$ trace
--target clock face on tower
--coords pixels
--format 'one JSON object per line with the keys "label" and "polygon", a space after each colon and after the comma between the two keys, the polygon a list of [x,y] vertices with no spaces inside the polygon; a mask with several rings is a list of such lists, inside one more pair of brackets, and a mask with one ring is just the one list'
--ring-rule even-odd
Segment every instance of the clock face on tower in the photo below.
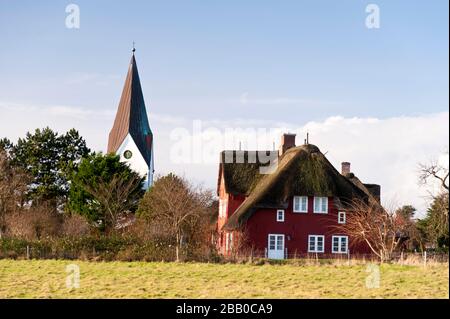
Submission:
{"label": "clock face on tower", "polygon": [[132,152],[130,150],[126,150],[123,154],[124,158],[126,159],[130,159],[132,156]]}

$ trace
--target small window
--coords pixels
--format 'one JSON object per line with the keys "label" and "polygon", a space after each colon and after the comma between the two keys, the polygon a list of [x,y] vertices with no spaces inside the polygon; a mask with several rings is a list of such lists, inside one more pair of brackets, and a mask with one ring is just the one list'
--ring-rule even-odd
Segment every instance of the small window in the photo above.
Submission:
{"label": "small window", "polygon": [[277,219],[276,217],[277,222],[284,222],[284,210],[277,210],[277,217],[276,215]]}
{"label": "small window", "polygon": [[226,217],[227,211],[227,206],[228,202],[227,199],[219,199],[219,217]]}
{"label": "small window", "polygon": [[308,252],[321,253],[325,252],[324,251],[324,236],[322,235],[309,235],[308,238]]}
{"label": "small window", "polygon": [[324,214],[328,213],[328,197],[314,197],[314,213],[320,213]]}
{"label": "small window", "polygon": [[342,212],[338,212],[338,223],[341,224],[345,224],[346,222],[346,213],[341,211]]}
{"label": "small window", "polygon": [[332,252],[335,253],[347,253],[348,251],[348,236],[332,236]]}
{"label": "small window", "polygon": [[130,150],[126,150],[123,154],[123,155],[125,159],[130,159],[132,156],[133,155],[131,151]]}
{"label": "small window", "polygon": [[306,196],[294,196],[293,201],[293,212],[300,213],[307,213],[308,209],[308,197]]}

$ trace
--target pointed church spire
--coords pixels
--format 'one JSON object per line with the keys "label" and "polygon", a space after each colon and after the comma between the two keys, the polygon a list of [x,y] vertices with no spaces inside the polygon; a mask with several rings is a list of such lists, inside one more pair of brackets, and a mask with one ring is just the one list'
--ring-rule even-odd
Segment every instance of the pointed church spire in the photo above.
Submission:
{"label": "pointed church spire", "polygon": [[114,123],[109,135],[108,148],[108,153],[115,153],[121,156],[124,156],[123,152],[127,150],[123,149],[128,147],[130,138],[141,155],[146,164],[149,168],[149,175],[153,173],[153,160],[152,156],[153,142],[153,135],[149,125],[146,109],[139,76],[134,51],[135,53],[134,42],[133,44],[132,55],[122,93]]}

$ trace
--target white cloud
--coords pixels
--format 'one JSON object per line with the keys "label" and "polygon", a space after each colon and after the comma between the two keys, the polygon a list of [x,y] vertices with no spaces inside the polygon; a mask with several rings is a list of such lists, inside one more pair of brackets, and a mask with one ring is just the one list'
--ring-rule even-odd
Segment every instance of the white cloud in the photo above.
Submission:
{"label": "white cloud", "polygon": [[[234,148],[239,147],[237,141],[242,141],[243,148],[255,149],[255,143],[258,149],[273,149],[273,141],[277,142],[277,148],[281,132],[292,132],[297,133],[297,144],[301,144],[309,132],[310,143],[317,145],[339,171],[341,161],[350,161],[352,165],[352,170],[363,182],[380,184],[382,188],[382,198],[385,203],[398,205],[413,204],[419,211],[420,216],[425,212],[428,199],[428,189],[418,184],[418,164],[428,161],[433,158],[442,162],[448,161],[444,154],[448,148],[449,130],[448,111],[443,113],[412,116],[393,117],[385,119],[369,118],[346,118],[339,116],[330,117],[320,122],[309,122],[302,126],[285,123],[280,127],[279,123],[255,120],[249,121],[203,121],[203,131],[194,133],[192,128],[188,127],[187,137],[182,143],[190,144],[194,139],[203,139],[207,145],[207,137],[211,135],[208,130],[212,126],[222,132],[221,140],[217,139],[217,150],[230,148],[230,144],[225,142],[224,136],[226,128],[242,128],[241,132],[235,132]],[[205,181],[207,185],[214,187],[217,180],[217,163],[202,164],[179,164],[166,161],[167,157],[163,159],[163,170],[175,170],[179,172],[185,172],[189,177]],[[244,131],[250,127],[262,129],[269,133],[266,137],[259,135],[257,143],[251,140],[252,135]],[[160,143],[164,145],[161,150],[175,142],[156,137],[156,144]],[[197,148],[188,155],[201,151]],[[279,130],[268,131],[275,128]]]}
{"label": "white cloud", "polygon": [[[308,130],[310,137],[310,143],[317,145],[338,170],[342,161],[350,161],[354,172],[364,182],[381,184],[383,199],[387,201],[394,200],[399,204],[413,204],[423,213],[426,207],[427,190],[417,184],[418,163],[428,161],[433,158],[448,164],[448,155],[444,154],[448,150],[449,128],[448,111],[443,113],[396,117],[384,119],[370,118],[346,118],[339,116],[333,116],[319,122],[310,122],[300,126],[293,123],[280,123],[267,120],[257,120],[234,119],[226,120],[207,120],[202,122],[204,129],[212,127],[224,133],[226,128],[264,128],[268,130],[279,128],[266,138],[258,141],[258,149],[272,149],[274,140],[278,146],[280,132],[288,131],[297,133],[297,144],[301,144]],[[0,102],[0,137],[7,137],[15,141],[19,137],[24,136],[27,131],[40,127],[49,126],[57,131],[62,132],[74,127],[85,137],[92,150],[105,150],[109,133],[114,119],[115,109],[95,110],[80,107],[60,106],[29,106]],[[175,142],[169,138],[173,129],[183,127],[187,130],[186,143],[192,139],[192,120],[186,118],[163,114],[149,114],[149,119],[155,138],[155,167],[157,173],[164,174],[172,171],[186,176],[211,188],[216,188],[218,163],[204,164],[172,163],[170,157],[170,152]],[[236,140],[243,141],[243,149],[250,144],[245,141],[249,137],[244,133],[237,133]],[[210,133],[202,131],[199,137],[211,137]],[[231,145],[218,145],[218,150]],[[238,147],[235,142],[231,147]]]}
{"label": "white cloud", "polygon": [[290,105],[294,104],[301,105],[320,105],[318,104],[327,105],[337,105],[341,103],[322,100],[311,99],[303,98],[281,97],[264,97],[254,98],[250,96],[248,92],[245,92],[240,95],[239,102],[242,105]]}
{"label": "white cloud", "polygon": [[425,210],[427,191],[418,184],[418,164],[428,161],[432,158],[438,159],[448,148],[449,130],[448,112],[416,116],[407,116],[384,119],[336,118],[320,123],[308,123],[302,130],[309,130],[311,143],[317,144],[323,152],[328,152],[327,156],[336,167],[343,161],[352,161],[352,170],[365,182],[379,183],[382,187],[382,196],[386,202],[394,201],[398,204],[414,204],[421,212]]}

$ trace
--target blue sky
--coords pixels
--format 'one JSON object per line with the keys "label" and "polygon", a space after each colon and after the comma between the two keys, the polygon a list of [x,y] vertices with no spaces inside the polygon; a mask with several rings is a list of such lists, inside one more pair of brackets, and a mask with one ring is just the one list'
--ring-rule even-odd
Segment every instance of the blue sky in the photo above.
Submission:
{"label": "blue sky", "polygon": [[[195,118],[209,117],[230,118],[236,116],[284,120],[284,112],[292,113],[300,124],[338,113],[344,116],[371,116],[382,117],[447,110],[448,102],[448,1],[372,1],[380,6],[381,29],[365,28],[366,6],[371,1],[183,1],[74,1],[80,6],[81,24],[78,30],[65,28],[65,8],[69,1],[2,1],[0,5],[0,37],[3,48],[0,52],[1,85],[0,96],[5,100],[61,105],[61,100],[89,108],[109,108],[117,103],[130,54],[132,41],[136,42],[138,62],[149,112],[183,114]],[[240,98],[246,92],[249,100],[306,101],[279,106],[281,112],[271,112],[272,105],[241,107]],[[97,76],[100,84],[93,86],[90,82],[67,85],[71,77]]]}
{"label": "blue sky", "polygon": [[[400,186],[394,182],[407,178],[413,183],[417,161],[440,156],[448,149],[448,36],[448,0],[420,1],[400,0],[378,1],[344,0],[340,1],[267,1],[261,0],[231,1],[71,1],[80,7],[80,29],[68,29],[65,25],[67,1],[0,1],[0,135],[15,139],[29,130],[46,125],[61,130],[76,126],[94,149],[104,150],[120,96],[131,53],[132,41],[136,42],[136,56],[151,126],[155,134],[156,169],[162,173],[172,170],[194,177],[213,188],[218,166],[180,165],[169,161],[169,135],[174,126],[189,126],[197,119],[222,127],[235,124],[271,126],[282,123],[292,130],[308,127],[336,166],[343,160],[354,160],[360,176],[371,182],[379,182],[389,194],[410,194],[418,185]],[[380,29],[369,29],[365,27],[366,7],[371,2],[380,7]],[[352,135],[365,139],[382,158],[373,154],[364,145],[341,142]],[[398,144],[383,151],[382,146],[394,142]],[[381,162],[386,167],[374,170]],[[398,131],[398,122],[406,127]],[[402,175],[395,172],[406,168]]]}

